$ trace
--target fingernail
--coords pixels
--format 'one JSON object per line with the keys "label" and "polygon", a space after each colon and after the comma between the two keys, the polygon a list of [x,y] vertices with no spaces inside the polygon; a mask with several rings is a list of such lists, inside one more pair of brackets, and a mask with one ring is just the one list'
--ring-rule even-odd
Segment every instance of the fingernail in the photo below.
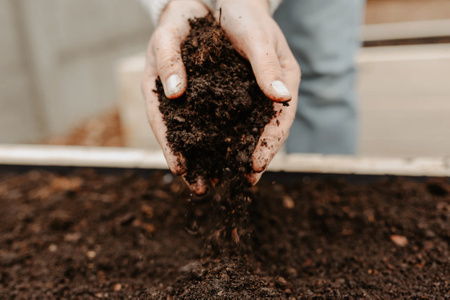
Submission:
{"label": "fingernail", "polygon": [[180,76],[176,74],[172,75],[167,79],[166,85],[167,91],[166,91],[168,96],[171,96],[178,93],[181,90],[182,84]]}
{"label": "fingernail", "polygon": [[277,80],[272,83],[272,86],[277,93],[281,96],[286,97],[292,97],[291,94],[288,89],[284,83],[278,80]]}

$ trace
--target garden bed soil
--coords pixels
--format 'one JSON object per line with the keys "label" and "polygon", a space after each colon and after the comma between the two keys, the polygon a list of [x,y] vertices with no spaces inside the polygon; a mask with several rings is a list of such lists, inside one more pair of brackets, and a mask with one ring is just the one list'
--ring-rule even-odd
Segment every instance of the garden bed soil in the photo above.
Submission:
{"label": "garden bed soil", "polygon": [[64,174],[42,170],[0,172],[0,294],[5,298],[104,298],[119,299],[136,297],[147,298],[233,298],[374,297],[378,298],[425,297],[449,297],[450,281],[450,184],[448,179],[429,179],[424,182],[387,177],[356,185],[340,179],[325,179],[297,175],[295,182],[282,184],[264,181],[250,191],[249,219],[248,230],[251,234],[246,246],[215,248],[213,241],[204,238],[203,232],[210,230],[221,216],[212,201],[189,202],[189,192],[182,180],[164,172],[145,176],[128,171],[104,174],[90,169],[77,169]]}

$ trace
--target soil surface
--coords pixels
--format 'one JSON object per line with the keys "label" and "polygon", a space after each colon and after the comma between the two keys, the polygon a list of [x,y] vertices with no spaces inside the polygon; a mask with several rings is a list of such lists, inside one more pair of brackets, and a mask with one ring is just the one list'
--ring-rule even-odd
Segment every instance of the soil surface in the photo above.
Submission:
{"label": "soil surface", "polygon": [[168,129],[167,136],[169,144],[175,153],[181,155],[186,158],[187,170],[187,180],[192,184],[200,177],[207,179],[218,179],[222,181],[234,181],[233,190],[239,190],[239,185],[244,181],[243,174],[252,172],[251,157],[265,126],[274,116],[273,102],[263,94],[258,85],[249,62],[240,56],[234,49],[219,24],[214,21],[214,17],[210,13],[207,17],[190,20],[191,31],[181,48],[183,62],[186,68],[188,81],[186,93],[178,99],[168,99],[164,94],[163,88],[160,80],[156,81],[156,91],[159,95],[160,107],[164,121]]}
{"label": "soil surface", "polygon": [[262,182],[251,190],[249,212],[251,235],[247,248],[231,247],[216,251],[209,240],[203,239],[202,230],[215,223],[212,201],[191,202],[185,183],[167,173],[141,174],[121,170],[114,175],[80,168],[64,175],[53,172],[36,170],[11,173],[0,172],[0,295],[4,298],[73,298],[80,299],[103,298],[119,299],[128,298],[228,298],[287,297],[301,298],[362,297],[393,298],[410,297],[439,298],[450,297],[450,184],[448,179],[433,179],[420,183],[410,179],[382,178],[370,183],[350,184],[340,179],[323,179],[299,175],[293,184]]}

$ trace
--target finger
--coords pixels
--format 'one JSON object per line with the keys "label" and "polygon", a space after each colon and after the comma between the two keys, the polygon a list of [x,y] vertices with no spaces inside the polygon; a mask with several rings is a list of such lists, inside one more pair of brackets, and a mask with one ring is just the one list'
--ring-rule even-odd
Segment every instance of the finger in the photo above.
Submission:
{"label": "finger", "polygon": [[266,126],[263,133],[260,138],[257,145],[255,150],[252,156],[252,167],[255,172],[259,173],[265,171],[270,162],[275,154],[279,150],[286,139],[288,134],[289,128],[280,129],[281,123],[278,116],[271,120]]}
{"label": "finger", "polygon": [[301,78],[301,70],[294,56],[291,51],[285,38],[281,31],[278,28],[276,50],[278,54],[280,65],[283,71],[283,78],[286,83],[287,87],[292,95],[292,100],[287,107],[280,103],[274,103],[274,108],[276,115],[266,126],[262,134],[252,157],[253,169],[256,172],[263,172],[267,167],[274,156],[285,142],[288,136],[290,128],[294,120],[297,109],[298,95],[298,90]]}
{"label": "finger", "polygon": [[263,173],[263,172],[258,173],[254,172],[248,174],[246,174],[246,178],[249,185],[249,186],[253,186],[257,184],[261,178]]}
{"label": "finger", "polygon": [[178,98],[185,92],[187,84],[185,68],[182,61],[181,52],[181,42],[186,39],[190,31],[188,20],[192,18],[205,16],[208,12],[208,8],[203,3],[196,1],[186,1],[182,4],[177,1],[171,1],[165,9],[160,21],[160,25],[155,31],[152,37],[153,52],[156,58],[156,67],[157,73],[161,78],[166,96],[171,99]]}
{"label": "finger", "polygon": [[156,72],[160,76],[164,89],[165,94],[168,98],[173,99],[180,97],[185,92],[187,84],[187,78],[185,68],[182,59],[180,46],[182,41],[185,37],[180,35],[178,28],[161,27],[153,36],[152,50],[155,55],[156,67]]}
{"label": "finger", "polygon": [[295,111],[292,106],[286,107],[278,103],[274,103],[274,109],[277,111],[277,115],[266,125],[257,145],[252,157],[252,165],[254,172],[264,172],[274,156],[279,150],[286,140],[295,115]]}
{"label": "finger", "polygon": [[155,57],[150,48],[147,55],[147,61],[142,83],[142,89],[146,101],[147,115],[151,126],[157,140],[161,147],[169,167],[173,174],[178,175],[184,174],[186,171],[184,158],[179,155],[175,155],[169,145],[167,139],[167,128],[163,120],[161,112],[159,110],[159,104],[158,95],[154,92],[155,88],[155,84],[157,76],[156,69]]}
{"label": "finger", "polygon": [[[264,172],[276,153],[277,153],[288,137],[289,131],[295,117],[296,105],[292,104],[288,107],[284,107],[282,104],[274,103],[274,108],[277,113],[275,117],[266,125],[252,156],[252,165],[254,172]],[[293,97],[297,97],[296,93]]]}
{"label": "finger", "polygon": [[252,68],[259,86],[266,96],[272,100],[278,102],[285,102],[292,99],[292,94],[287,85],[284,78],[283,70],[280,64],[279,57],[275,47],[276,43],[269,35],[262,30],[258,29],[251,32],[249,36],[246,49],[246,54],[252,66]]}
{"label": "finger", "polygon": [[298,90],[301,80],[301,70],[297,60],[291,50],[286,39],[281,30],[282,29],[277,28],[278,35],[277,33],[276,53],[278,53],[279,61],[281,68],[283,72],[283,80],[286,84],[287,87],[295,99],[295,103],[292,105],[297,105]]}
{"label": "finger", "polygon": [[274,109],[277,115],[266,125],[257,145],[252,157],[253,169],[256,172],[263,172],[267,167],[274,156],[279,150],[286,140],[288,136],[290,127],[291,127],[294,120],[297,109],[298,93],[298,89],[300,82],[300,69],[294,57],[290,52],[282,54],[280,60],[284,70],[284,77],[288,88],[293,96],[292,97],[292,101],[289,102],[289,106],[285,106],[281,103],[274,103]]}
{"label": "finger", "polygon": [[183,179],[189,187],[192,193],[197,196],[202,196],[206,194],[209,190],[209,186],[206,180],[202,177],[197,177],[193,183],[192,181],[192,183],[187,180],[187,177],[185,173],[182,177]]}

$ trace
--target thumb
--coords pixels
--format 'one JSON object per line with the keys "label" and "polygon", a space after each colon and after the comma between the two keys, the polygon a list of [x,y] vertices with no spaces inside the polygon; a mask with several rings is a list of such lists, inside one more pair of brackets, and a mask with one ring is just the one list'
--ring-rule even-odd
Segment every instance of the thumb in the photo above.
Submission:
{"label": "thumb", "polygon": [[253,47],[247,55],[248,56],[257,81],[261,89],[267,97],[276,102],[284,102],[292,100],[292,95],[283,79],[283,71],[274,48],[270,49],[267,47],[263,48],[259,47]]}
{"label": "thumb", "polygon": [[156,60],[156,68],[162,82],[166,96],[171,99],[179,98],[186,90],[186,71],[182,59],[180,46],[181,42],[181,38],[177,32],[173,29],[168,31],[164,30],[160,30],[161,34],[156,36],[153,50]]}

